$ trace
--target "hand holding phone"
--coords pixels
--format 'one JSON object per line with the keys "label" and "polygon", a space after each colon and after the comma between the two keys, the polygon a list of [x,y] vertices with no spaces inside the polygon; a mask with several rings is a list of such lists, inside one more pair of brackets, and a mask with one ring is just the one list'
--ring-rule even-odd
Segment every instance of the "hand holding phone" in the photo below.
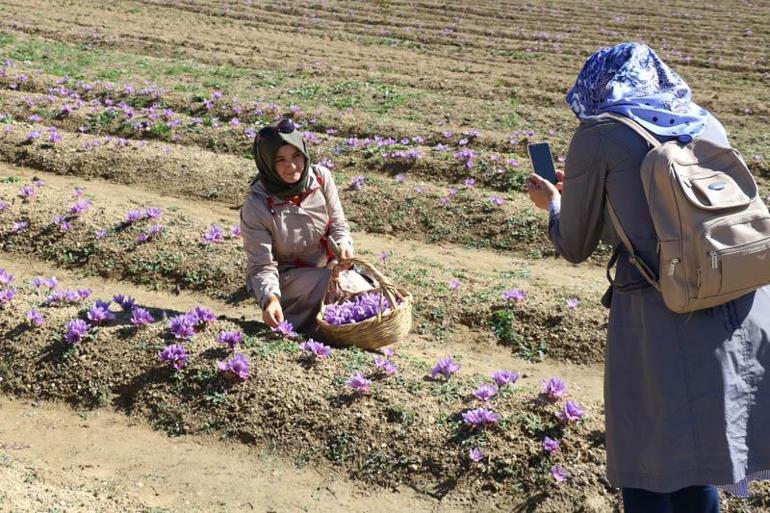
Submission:
{"label": "hand holding phone", "polygon": [[557,177],[550,148],[548,143],[536,143],[528,145],[528,151],[533,169],[536,174],[554,184],[557,184]]}

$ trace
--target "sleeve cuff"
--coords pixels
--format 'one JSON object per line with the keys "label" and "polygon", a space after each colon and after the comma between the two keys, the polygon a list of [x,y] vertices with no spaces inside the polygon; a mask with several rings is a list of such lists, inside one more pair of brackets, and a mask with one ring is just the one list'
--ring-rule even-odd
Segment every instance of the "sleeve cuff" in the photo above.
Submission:
{"label": "sleeve cuff", "polygon": [[560,214],[561,203],[561,199],[558,195],[551,200],[548,206],[549,218],[551,218]]}

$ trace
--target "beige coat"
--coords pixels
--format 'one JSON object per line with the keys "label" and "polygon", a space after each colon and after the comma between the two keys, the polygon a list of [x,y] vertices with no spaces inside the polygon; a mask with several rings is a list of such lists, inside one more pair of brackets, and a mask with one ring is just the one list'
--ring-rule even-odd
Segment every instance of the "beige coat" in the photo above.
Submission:
{"label": "beige coat", "polygon": [[345,218],[331,171],[321,166],[313,165],[310,173],[308,193],[298,206],[268,194],[259,181],[253,184],[241,209],[241,228],[244,247],[247,255],[246,281],[248,290],[253,294],[261,306],[273,294],[279,297],[285,318],[294,325],[295,329],[312,331],[314,320],[325,292],[330,273],[326,267],[330,260],[322,239],[329,236],[341,246],[352,242],[349,226]]}

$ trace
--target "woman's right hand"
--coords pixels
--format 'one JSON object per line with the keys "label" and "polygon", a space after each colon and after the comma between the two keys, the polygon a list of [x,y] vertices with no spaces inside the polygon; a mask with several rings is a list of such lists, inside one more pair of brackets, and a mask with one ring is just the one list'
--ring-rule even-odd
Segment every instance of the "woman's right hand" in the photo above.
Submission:
{"label": "woman's right hand", "polygon": [[273,294],[267,301],[263,308],[263,320],[270,328],[275,327],[284,320],[283,313],[279,298]]}
{"label": "woman's right hand", "polygon": [[564,171],[560,170],[556,170],[557,183],[555,184],[557,189],[560,193],[563,193],[564,173]]}

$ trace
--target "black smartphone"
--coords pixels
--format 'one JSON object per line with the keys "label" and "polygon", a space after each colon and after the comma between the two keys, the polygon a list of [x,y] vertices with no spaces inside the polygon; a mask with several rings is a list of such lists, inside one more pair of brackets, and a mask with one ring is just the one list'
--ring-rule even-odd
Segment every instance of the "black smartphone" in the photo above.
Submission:
{"label": "black smartphone", "polygon": [[528,151],[533,169],[535,173],[554,184],[557,183],[556,171],[554,166],[552,154],[551,153],[549,143],[542,143],[528,144]]}

